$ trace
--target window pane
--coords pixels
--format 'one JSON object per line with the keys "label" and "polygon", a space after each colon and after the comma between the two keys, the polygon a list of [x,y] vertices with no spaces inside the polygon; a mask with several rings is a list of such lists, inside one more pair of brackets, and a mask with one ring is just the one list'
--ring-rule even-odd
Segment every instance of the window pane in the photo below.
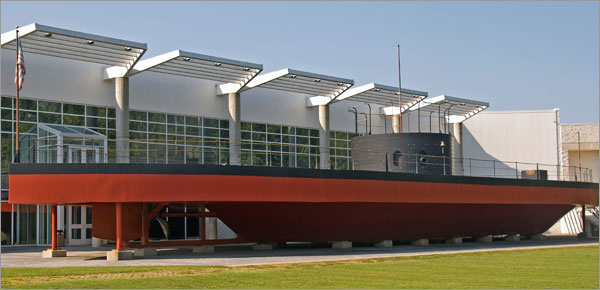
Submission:
{"label": "window pane", "polygon": [[115,118],[116,114],[116,110],[113,108],[107,108],[107,117],[111,118]]}
{"label": "window pane", "polygon": [[61,104],[59,103],[53,102],[39,101],[38,103],[38,107],[39,111],[51,112],[60,113],[61,111]]}
{"label": "window pane", "polygon": [[31,100],[19,98],[19,109],[21,110],[25,109],[26,110],[37,110],[37,101],[35,100]]}
{"label": "window pane", "polygon": [[39,121],[41,123],[60,124],[61,124],[61,117],[59,114],[43,113],[39,112],[41,113],[38,113]]}
{"label": "window pane", "polygon": [[129,146],[130,150],[130,162],[133,163],[146,163],[147,161],[147,144],[140,143],[130,142]]}
{"label": "window pane", "polygon": [[66,125],[84,126],[85,122],[84,117],[80,116],[63,115],[63,124]]}
{"label": "window pane", "polygon": [[135,120],[146,121],[146,114],[145,112],[137,111],[131,111],[130,110],[129,115],[130,120]]}
{"label": "window pane", "polygon": [[157,122],[163,123],[166,122],[166,115],[162,113],[155,113],[149,112],[148,115],[148,121]]}
{"label": "window pane", "polygon": [[12,98],[8,97],[1,97],[1,106],[7,108],[12,108]]}
{"label": "window pane", "polygon": [[162,124],[150,123],[148,123],[148,131],[150,132],[165,133],[166,131],[166,125]]}
{"label": "window pane", "polygon": [[32,112],[19,110],[19,120],[22,121],[26,121],[35,122],[37,121],[37,117],[35,112]]}
{"label": "window pane", "polygon": [[200,129],[198,127],[194,127],[186,126],[186,134],[189,135],[196,136],[200,136]]}
{"label": "window pane", "polygon": [[303,136],[308,136],[309,130],[304,128],[297,128],[296,131],[296,135]]}
{"label": "window pane", "polygon": [[205,127],[209,127],[218,128],[219,126],[219,120],[214,119],[210,119],[206,118],[203,121],[203,126]]}
{"label": "window pane", "polygon": [[219,130],[217,129],[204,128],[204,132],[203,136],[212,137],[219,137]]}
{"label": "window pane", "polygon": [[202,152],[200,147],[196,147],[188,146],[186,148],[186,163],[191,164],[195,164],[200,163],[201,157],[201,152]]}
{"label": "window pane", "polygon": [[88,116],[92,116],[105,117],[106,115],[106,108],[100,107],[91,106],[87,106],[86,109],[86,115]]}
{"label": "window pane", "polygon": [[187,116],[186,119],[186,125],[200,126],[199,125],[199,119],[200,118],[196,117]]}
{"label": "window pane", "polygon": [[85,106],[81,105],[67,104],[63,104],[63,113],[73,114],[84,115]]}
{"label": "window pane", "polygon": [[281,126],[272,125],[268,125],[267,129],[269,133],[281,133]]}
{"label": "window pane", "polygon": [[252,131],[259,132],[265,132],[266,130],[266,126],[265,124],[261,124],[253,123],[252,126]]}
{"label": "window pane", "polygon": [[129,129],[132,130],[137,131],[141,131],[145,132],[147,129],[147,123],[145,122],[130,121],[129,124]]}
{"label": "window pane", "polygon": [[79,206],[72,206],[71,209],[72,214],[71,219],[71,223],[74,224],[81,224],[81,207]]}

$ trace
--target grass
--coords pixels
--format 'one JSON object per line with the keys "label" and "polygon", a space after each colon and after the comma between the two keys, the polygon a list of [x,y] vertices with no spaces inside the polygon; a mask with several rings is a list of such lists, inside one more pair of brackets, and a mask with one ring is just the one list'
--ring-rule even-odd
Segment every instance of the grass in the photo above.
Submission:
{"label": "grass", "polygon": [[599,289],[599,257],[598,246],[471,253],[330,262],[274,265],[233,267],[207,266],[158,266],[112,267],[44,268],[9,268],[1,270],[2,288],[203,288],[590,288]]}

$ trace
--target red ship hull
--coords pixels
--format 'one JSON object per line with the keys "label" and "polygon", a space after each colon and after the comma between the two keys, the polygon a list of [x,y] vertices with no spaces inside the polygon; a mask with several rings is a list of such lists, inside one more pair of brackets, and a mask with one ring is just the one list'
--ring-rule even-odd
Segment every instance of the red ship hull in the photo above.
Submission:
{"label": "red ship hull", "polygon": [[[79,164],[19,164],[10,166],[10,203],[93,204],[93,236],[107,239],[115,239],[115,203],[122,203],[124,211],[122,223],[124,240],[139,239],[155,205],[180,204],[205,206],[247,242],[311,241],[316,242],[347,240],[352,241],[409,240],[424,238],[478,237],[488,235],[515,234],[530,235],[542,233],[577,204],[598,205],[598,183],[525,180],[361,171],[341,171],[283,168],[197,165]],[[177,214],[170,211],[164,216]]]}

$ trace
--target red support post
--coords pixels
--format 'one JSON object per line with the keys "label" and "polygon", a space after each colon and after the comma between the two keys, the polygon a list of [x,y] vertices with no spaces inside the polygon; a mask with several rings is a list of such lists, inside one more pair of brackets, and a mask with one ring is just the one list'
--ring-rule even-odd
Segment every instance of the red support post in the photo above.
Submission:
{"label": "red support post", "polygon": [[142,247],[146,247],[148,245],[149,235],[149,224],[147,220],[148,210],[148,208],[147,203],[143,203],[142,206],[142,228],[141,241]]}
{"label": "red support post", "polygon": [[51,248],[52,250],[56,250],[58,249],[57,230],[57,205],[53,204],[55,205],[51,205],[51,227],[52,231],[51,236]]}
{"label": "red support post", "polygon": [[121,251],[123,246],[122,231],[122,203],[117,201],[116,206],[116,249],[117,251]]}

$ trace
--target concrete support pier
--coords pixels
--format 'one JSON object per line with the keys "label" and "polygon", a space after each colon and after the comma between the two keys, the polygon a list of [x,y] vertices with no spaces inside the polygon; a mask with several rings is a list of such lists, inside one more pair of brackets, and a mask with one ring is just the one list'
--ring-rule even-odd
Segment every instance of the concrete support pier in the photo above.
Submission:
{"label": "concrete support pier", "polygon": [[67,257],[67,252],[66,250],[58,249],[55,250],[51,249],[47,249],[42,252],[42,258],[48,258],[63,257]]}
{"label": "concrete support pier", "polygon": [[241,122],[240,99],[240,93],[229,93],[228,96],[229,125],[229,165],[241,165]]}
{"label": "concrete support pier", "polygon": [[419,239],[417,240],[413,240],[411,243],[411,245],[416,246],[428,246],[429,244],[429,240],[427,239]]}
{"label": "concrete support pier", "polygon": [[123,250],[113,250],[111,251],[107,251],[107,261],[111,261],[128,260],[132,259],[134,254],[133,251]]}
{"label": "concrete support pier", "polygon": [[376,247],[383,248],[389,248],[393,246],[393,241],[391,240],[383,240],[383,241],[376,242],[374,246]]}
{"label": "concrete support pier", "polygon": [[352,242],[348,241],[337,241],[332,243],[332,248],[335,249],[348,249],[352,248]]}
{"label": "concrete support pier", "polygon": [[484,236],[476,238],[476,241],[480,243],[489,243],[493,241],[493,240],[491,235],[487,235],[485,236]]}
{"label": "concrete support pier", "polygon": [[319,115],[319,125],[320,158],[320,169],[331,169],[330,150],[330,130],[329,105],[318,105]]}
{"label": "concrete support pier", "polygon": [[117,152],[116,161],[118,163],[129,163],[129,79],[125,77],[115,78],[115,84],[116,112],[116,148]]}
{"label": "concrete support pier", "polygon": [[210,240],[216,240],[217,238],[218,231],[217,224],[217,218],[215,217],[209,217],[208,220],[208,224],[207,228],[208,232],[208,236],[207,239]]}
{"label": "concrete support pier", "polygon": [[140,257],[157,256],[157,249],[155,248],[137,248],[133,250],[133,256]]}
{"label": "concrete support pier", "polygon": [[544,234],[536,234],[529,237],[531,240],[542,241],[540,240],[545,240],[546,238]]}
{"label": "concrete support pier", "polygon": [[462,244],[462,238],[460,237],[456,237],[454,238],[450,238],[445,240],[445,243],[448,244]]}
{"label": "concrete support pier", "polygon": [[211,245],[202,245],[204,246],[200,246],[192,247],[192,252],[194,253],[207,254],[214,253],[215,249],[215,247]]}
{"label": "concrete support pier", "polygon": [[515,242],[520,240],[520,236],[518,234],[516,235],[508,235],[503,239],[506,241]]}
{"label": "concrete support pier", "polygon": [[268,251],[273,250],[274,247],[273,244],[269,243],[257,243],[259,244],[254,244],[253,247],[252,247],[254,251]]}

